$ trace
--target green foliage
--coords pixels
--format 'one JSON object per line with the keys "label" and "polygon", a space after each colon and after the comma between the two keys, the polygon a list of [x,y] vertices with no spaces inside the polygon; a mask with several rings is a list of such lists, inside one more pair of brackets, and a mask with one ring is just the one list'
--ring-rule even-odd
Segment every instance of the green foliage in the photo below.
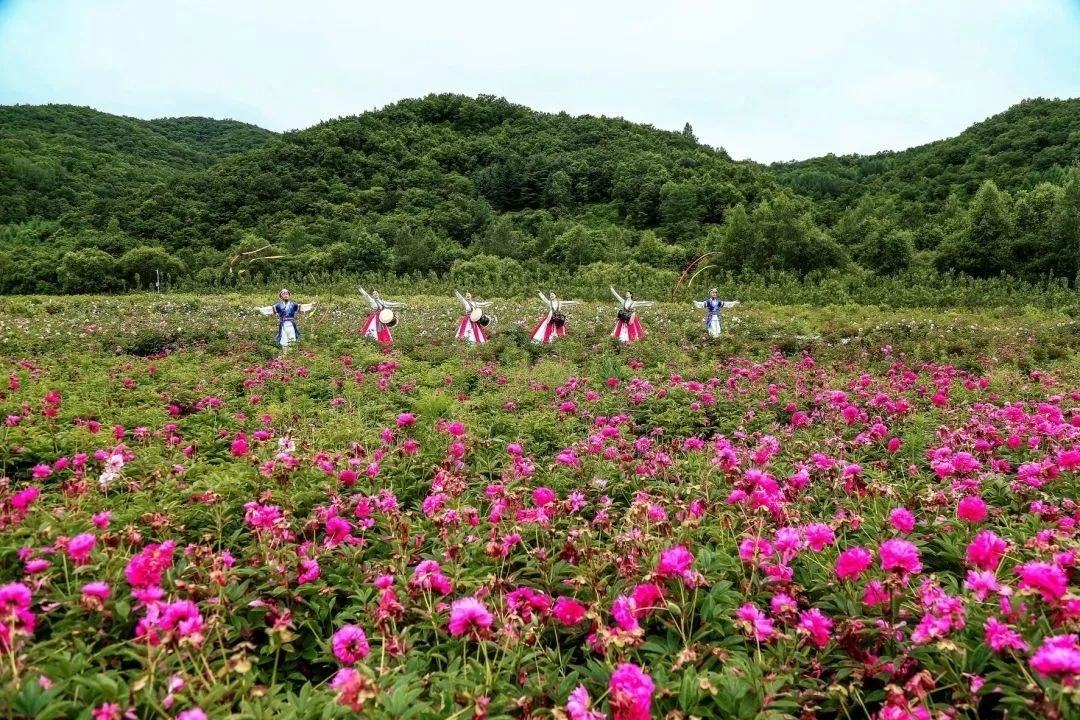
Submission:
{"label": "green foliage", "polygon": [[443,94],[401,101],[377,111],[330,121],[281,136],[235,121],[179,117],[145,122],[67,106],[0,106],[0,239],[0,292],[55,292],[86,285],[58,277],[63,255],[95,248],[117,261],[95,290],[148,288],[160,268],[171,286],[211,289],[255,282],[286,283],[377,274],[446,279],[456,264],[481,255],[515,259],[532,283],[556,283],[583,265],[634,261],[653,269],[680,270],[702,252],[720,250],[724,270],[758,273],[783,272],[806,276],[855,264],[884,278],[931,265],[941,272],[993,278],[1002,272],[1027,282],[1062,276],[1074,282],[1080,267],[1080,191],[1072,165],[1080,161],[1080,101],[1028,101],[969,129],[958,137],[902,152],[823,158],[763,167],[698,143],[689,125],[675,133],[616,119],[539,113],[499,98]]}

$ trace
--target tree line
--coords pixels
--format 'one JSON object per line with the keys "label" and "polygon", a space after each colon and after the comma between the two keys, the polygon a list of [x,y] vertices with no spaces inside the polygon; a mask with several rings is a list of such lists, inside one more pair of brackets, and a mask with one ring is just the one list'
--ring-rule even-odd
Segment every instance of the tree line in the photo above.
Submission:
{"label": "tree line", "polygon": [[0,293],[108,292],[152,287],[160,271],[172,284],[221,288],[253,278],[377,273],[442,277],[470,275],[485,269],[532,279],[564,275],[599,263],[675,274],[703,253],[713,253],[709,273],[788,273],[801,278],[837,272],[925,278],[931,272],[1032,282],[1059,279],[1075,283],[1080,264],[1080,101],[1024,102],[954,138],[900,153],[826,158],[769,166],[732,160],[725,150],[700,144],[688,123],[681,133],[665,131],[621,119],[539,113],[500,98],[435,95],[279,135],[241,123],[194,118],[142,121],[66,106],[0,107]]}

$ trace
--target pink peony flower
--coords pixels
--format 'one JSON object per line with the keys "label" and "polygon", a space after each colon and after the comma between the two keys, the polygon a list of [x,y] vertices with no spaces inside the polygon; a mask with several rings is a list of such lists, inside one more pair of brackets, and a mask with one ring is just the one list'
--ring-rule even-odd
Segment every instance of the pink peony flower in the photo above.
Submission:
{"label": "pink peony flower", "polygon": [[900,532],[907,533],[911,533],[915,526],[916,520],[914,514],[904,507],[895,508],[890,512],[889,521],[893,528]]}
{"label": "pink peony flower", "polygon": [[1048,603],[1059,600],[1067,591],[1068,579],[1064,570],[1058,565],[1040,561],[1031,561],[1015,569],[1021,578],[1019,587],[1023,589],[1036,589]]}
{"label": "pink peony flower", "polygon": [[669,577],[677,575],[681,576],[688,572],[694,560],[694,556],[691,553],[685,546],[680,545],[661,550],[659,558],[656,573],[663,577]]}
{"label": "pink peony flower", "polygon": [[978,496],[969,496],[964,498],[958,503],[957,510],[957,517],[962,520],[973,523],[981,522],[985,519],[987,512],[987,507],[984,501]]}
{"label": "pink peony flower", "polygon": [[921,572],[922,567],[916,546],[911,542],[900,539],[891,539],[882,543],[879,549],[882,570],[898,569],[913,574]]}
{"label": "pink peony flower", "polygon": [[1075,675],[1080,674],[1080,649],[1076,634],[1046,637],[1042,646],[1037,649],[1030,661],[1031,667],[1044,676],[1057,674],[1068,675]]}
{"label": "pink peony flower", "polygon": [[623,663],[618,666],[611,676],[609,686],[611,695],[610,700],[612,720],[650,720],[652,695],[655,686],[651,678],[636,665],[629,663]]}
{"label": "pink peony flower", "polygon": [[587,690],[583,685],[580,685],[569,694],[566,706],[566,713],[570,720],[605,720],[605,716],[600,712],[588,709],[591,703]]}
{"label": "pink peony flower", "polygon": [[332,635],[331,644],[333,652],[338,661],[347,665],[353,664],[367,657],[370,652],[370,647],[363,629],[351,624],[346,624]]}
{"label": "pink peony flower", "polygon": [[966,551],[966,563],[979,569],[991,571],[996,570],[1001,558],[1008,549],[1007,543],[991,531],[985,530],[978,533],[974,539],[968,544]]}
{"label": "pink peony flower", "polygon": [[561,596],[556,599],[552,612],[556,619],[561,623],[565,625],[576,625],[586,616],[587,608],[575,599],[563,596]]}
{"label": "pink peony flower", "polygon": [[854,547],[841,552],[836,563],[836,573],[839,579],[849,578],[855,580],[870,567],[874,557],[871,551],[862,547]]}
{"label": "pink peony flower", "polygon": [[89,555],[96,543],[96,537],[91,533],[82,533],[69,540],[67,547],[67,552],[77,566],[86,565],[89,561]]}
{"label": "pink peony flower", "polygon": [[494,618],[482,602],[474,597],[466,597],[454,601],[451,606],[448,628],[451,634],[456,637],[468,635],[477,635],[491,627]]}
{"label": "pink peony flower", "polygon": [[808,634],[811,640],[817,647],[822,648],[827,644],[831,637],[834,622],[815,607],[809,610],[800,612],[799,617],[798,629]]}

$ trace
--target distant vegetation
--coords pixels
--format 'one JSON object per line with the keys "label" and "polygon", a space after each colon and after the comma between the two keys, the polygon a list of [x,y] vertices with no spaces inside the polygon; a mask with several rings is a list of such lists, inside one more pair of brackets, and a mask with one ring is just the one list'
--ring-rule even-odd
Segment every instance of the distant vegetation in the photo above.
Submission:
{"label": "distant vegetation", "polygon": [[769,166],[732,160],[725,151],[700,144],[689,125],[675,133],[616,119],[539,113],[499,98],[434,95],[281,135],[238,122],[193,118],[141,121],[68,106],[0,106],[0,293],[94,293],[149,287],[159,270],[168,286],[195,289],[273,282],[320,282],[373,275],[430,281],[501,277],[507,291],[556,280],[574,288],[593,288],[602,276],[634,284],[648,274],[674,281],[691,260],[711,251],[701,282],[779,276],[798,283],[857,282],[870,289],[886,280],[896,286],[951,283],[953,278],[1006,278],[1038,286],[1076,283],[1080,255],[1080,100],[1030,100],[972,127],[955,138],[900,152],[825,158]]}

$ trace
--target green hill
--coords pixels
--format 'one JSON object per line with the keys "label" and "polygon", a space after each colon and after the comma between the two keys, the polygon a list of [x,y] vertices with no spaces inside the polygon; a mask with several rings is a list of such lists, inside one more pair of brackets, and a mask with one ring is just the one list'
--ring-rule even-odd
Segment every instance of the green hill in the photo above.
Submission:
{"label": "green hill", "polygon": [[983,182],[992,181],[1001,189],[1011,192],[1032,188],[1041,182],[1061,183],[1069,166],[1080,162],[1080,99],[1060,100],[1033,99],[1022,102],[997,115],[975,124],[955,137],[898,152],[884,152],[871,155],[826,156],[798,162],[773,164],[768,167],[781,182],[818,203],[821,216],[831,220],[866,197],[900,200],[910,214],[933,215],[939,211],[952,193],[964,200],[973,197]]}
{"label": "green hill", "polygon": [[147,183],[175,178],[179,174],[203,170],[226,155],[251,149],[267,141],[274,133],[240,123],[199,118],[147,121],[111,115],[83,107],[63,105],[0,106],[0,225],[38,219],[49,220],[122,196]]}
{"label": "green hill", "polygon": [[715,266],[732,272],[823,277],[829,273],[888,275],[940,271],[982,277],[1077,278],[1080,258],[1080,100],[1030,100],[968,129],[957,137],[901,152],[822,158],[770,166],[732,161],[725,151],[698,143],[689,124],[679,133],[614,118],[541,113],[497,97],[443,94],[401,101],[376,111],[326,121],[307,129],[278,135],[240,122],[191,117],[144,121],[64,105],[0,107],[0,292],[48,292],[144,285],[149,270],[200,284],[234,281],[221,275],[241,253],[270,245],[275,251],[275,278],[381,272],[463,277],[482,274],[496,263],[509,278],[568,276],[595,265],[595,277],[632,265],[635,273],[679,271],[703,252],[717,251]]}

